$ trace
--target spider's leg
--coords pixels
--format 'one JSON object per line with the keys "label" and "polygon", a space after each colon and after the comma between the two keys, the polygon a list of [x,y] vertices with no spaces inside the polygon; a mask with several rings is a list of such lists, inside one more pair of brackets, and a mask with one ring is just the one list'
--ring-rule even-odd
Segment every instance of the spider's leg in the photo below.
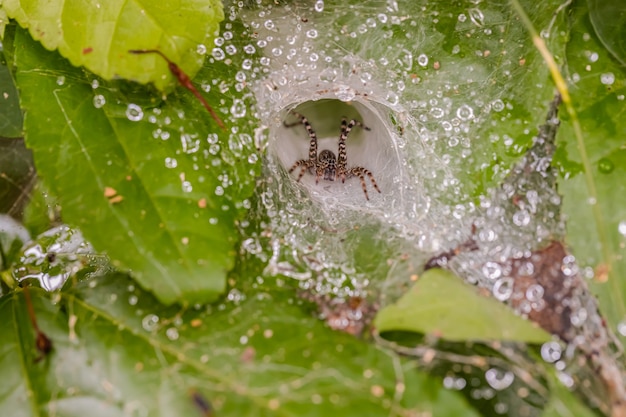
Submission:
{"label": "spider's leg", "polygon": [[293,123],[286,123],[286,121],[283,121],[283,125],[288,128],[301,124],[304,125],[306,131],[309,137],[310,142],[309,151],[309,160],[314,163],[317,159],[317,149],[318,143],[316,134],[308,120],[305,116],[299,113],[292,111],[291,114],[295,115],[299,120]]}
{"label": "spider's leg", "polygon": [[347,156],[346,141],[352,129],[356,126],[358,126],[366,130],[371,130],[370,128],[365,126],[359,121],[355,119],[351,119],[348,123],[344,117],[341,124],[341,131],[339,139],[338,151],[337,168],[337,174],[341,179],[344,183],[348,172],[347,165]]}
{"label": "spider's leg", "polygon": [[352,167],[348,172],[349,176],[357,176],[360,178],[362,187],[367,200],[369,200],[369,198],[365,181],[365,175],[367,175],[375,189],[380,193],[381,192],[375,180],[373,175],[370,171],[365,168],[361,167]]}
{"label": "spider's leg", "polygon": [[290,168],[288,172],[291,173],[299,166],[305,164],[306,164],[307,160],[300,160],[296,162],[295,162],[291,168]]}

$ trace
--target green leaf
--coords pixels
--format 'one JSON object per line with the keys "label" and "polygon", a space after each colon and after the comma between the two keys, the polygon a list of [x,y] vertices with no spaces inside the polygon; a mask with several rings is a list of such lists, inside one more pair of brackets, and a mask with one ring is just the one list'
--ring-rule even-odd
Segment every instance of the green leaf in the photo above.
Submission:
{"label": "green leaf", "polygon": [[[596,36],[589,20],[589,11],[584,5],[574,8],[572,16],[571,40],[567,46],[567,72],[570,76],[569,87],[575,112],[579,119],[588,161],[591,168],[590,172],[566,172],[566,176],[560,181],[559,190],[563,195],[563,212],[567,217],[567,241],[581,266],[600,267],[592,287],[599,298],[601,307],[613,329],[626,317],[626,258],[622,255],[626,239],[626,186],[624,182],[626,171],[626,153],[623,148],[626,135],[626,125],[623,121],[626,90],[626,74],[623,68],[615,62]],[[563,112],[564,119],[558,135],[559,145],[563,150],[559,162],[565,167],[583,163],[572,120]],[[588,187],[589,181],[595,186],[595,197]],[[611,270],[606,283],[607,276],[603,269]]]}
{"label": "green leaf", "polygon": [[27,113],[25,124],[27,143],[33,150],[38,173],[63,208],[64,221],[80,228],[97,249],[104,250],[118,267],[131,270],[141,284],[152,291],[164,302],[204,302],[213,299],[224,290],[226,272],[233,266],[234,244],[238,237],[234,222],[241,213],[247,196],[251,195],[256,165],[249,164],[246,152],[254,147],[249,143],[231,151],[228,144],[238,142],[251,127],[240,122],[238,133],[223,137],[211,132],[212,121],[201,106],[185,90],[181,96],[173,95],[165,102],[149,90],[121,82],[107,84],[93,75],[73,67],[57,54],[45,51],[22,30],[18,30],[15,39],[16,60],[23,107]]}
{"label": "green leaf", "polygon": [[0,359],[1,390],[0,415],[15,415],[14,409],[29,415],[56,413],[65,416],[94,415],[98,416],[147,415],[151,416],[200,415],[192,396],[200,395],[212,404],[217,416],[308,416],[325,415],[360,416],[407,415],[410,410],[445,416],[476,416],[455,391],[445,391],[440,381],[416,369],[413,363],[349,335],[333,332],[292,302],[289,292],[266,288],[239,294],[236,301],[197,311],[165,308],[147,293],[135,289],[132,281],[119,274],[82,284],[75,294],[63,293],[53,304],[41,290],[31,289],[39,328],[54,341],[53,352],[35,364],[34,339],[22,293],[17,292],[0,299],[0,337],[3,341]]}
{"label": "green leaf", "polygon": [[10,71],[5,60],[2,58],[0,65],[0,137],[9,138],[16,138],[22,135],[23,118],[19,104],[18,94]]}
{"label": "green leaf", "polygon": [[622,2],[609,2],[597,0],[588,0],[589,16],[598,38],[604,46],[623,66],[626,65],[626,3]]}
{"label": "green leaf", "polygon": [[53,0],[5,0],[2,6],[10,18],[17,20],[22,27],[28,28],[31,35],[49,50],[57,50],[76,66],[83,66],[98,75],[108,80],[119,77],[135,80],[142,83],[153,82],[160,90],[169,85],[172,79],[166,62],[158,56],[146,56],[138,57],[127,52],[136,49],[158,49],[192,76],[200,69],[203,57],[196,52],[199,45],[210,45],[215,34],[219,28],[218,24],[224,17],[220,0],[182,0],[174,2],[156,2],[144,0],[73,1]]}
{"label": "green leaf", "polygon": [[501,340],[531,343],[541,343],[551,340],[551,336],[534,324],[515,315],[513,311],[497,300],[480,295],[476,288],[466,283],[448,271],[433,268],[422,275],[410,291],[403,296],[394,304],[388,306],[379,311],[373,324],[380,333],[389,331],[409,331],[433,335],[451,341],[482,341]]}

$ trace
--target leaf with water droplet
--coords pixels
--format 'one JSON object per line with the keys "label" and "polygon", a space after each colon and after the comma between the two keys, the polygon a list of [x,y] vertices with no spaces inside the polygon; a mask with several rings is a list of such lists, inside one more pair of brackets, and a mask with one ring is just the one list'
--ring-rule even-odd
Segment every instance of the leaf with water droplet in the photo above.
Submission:
{"label": "leaf with water droplet", "polygon": [[[248,155],[243,152],[244,163],[239,163],[226,151],[213,155],[205,138],[211,132],[212,122],[201,105],[182,89],[170,95],[165,103],[152,89],[121,81],[109,83],[101,79],[94,90],[94,75],[72,66],[56,53],[46,51],[29,37],[26,31],[18,29],[15,37],[17,72],[24,108],[30,113],[26,125],[27,143],[33,150],[38,173],[62,205],[64,221],[80,228],[91,243],[108,254],[117,267],[131,270],[135,278],[164,302],[206,302],[218,296],[224,290],[226,273],[234,263],[234,245],[238,237],[234,222],[242,213],[243,201],[253,192],[255,167],[247,163]],[[228,69],[214,65],[200,73],[214,78],[216,70],[228,75]],[[218,194],[215,187],[225,187],[219,177],[224,175],[237,181],[227,183],[228,190]],[[104,105],[94,105],[94,96],[104,96]],[[238,131],[243,134],[247,128],[243,121]],[[66,80],[62,86],[56,83],[60,76]],[[155,137],[155,129],[162,129]]]}
{"label": "leaf with water droplet", "polygon": [[513,311],[495,299],[481,295],[476,288],[466,283],[451,273],[440,269],[431,269],[422,275],[412,289],[395,303],[384,308],[377,314],[374,324],[379,333],[390,331],[409,331],[427,334],[451,341],[491,341],[496,340],[517,341],[536,344],[551,340],[551,336],[533,323],[515,315]]}
{"label": "leaf with water droplet", "polygon": [[7,393],[0,403],[0,415],[34,415],[41,409],[53,409],[64,415],[84,415],[87,409],[97,408],[107,415],[172,416],[198,416],[198,395],[203,399],[200,405],[209,404],[217,416],[238,416],[257,415],[295,417],[305,415],[340,415],[346,417],[396,415],[408,415],[415,409],[438,416],[478,416],[458,393],[444,388],[439,378],[419,370],[407,359],[357,338],[330,330],[303,308],[292,302],[293,293],[268,285],[253,291],[248,283],[239,283],[245,299],[199,309],[181,309],[177,306],[164,307],[149,294],[135,287],[129,278],[118,273],[85,282],[59,294],[54,304],[47,293],[33,287],[31,293],[39,327],[55,344],[45,363],[34,364],[34,339],[22,293],[18,291],[0,298],[0,338],[3,350],[0,356],[0,374],[3,378],[2,392]]}
{"label": "leaf with water droplet", "polygon": [[74,7],[72,3],[59,0],[48,1],[38,0],[5,0],[2,5],[8,16],[30,31],[31,35],[49,50],[57,50],[75,65],[84,66],[105,79],[121,77],[144,83],[152,82],[160,89],[170,86],[172,81],[167,65],[160,57],[131,55],[127,51],[137,49],[158,49],[192,76],[200,69],[204,58],[196,53],[198,45],[208,45],[219,28],[218,24],[224,18],[221,1],[215,0],[183,0],[176,2],[157,2],[115,0],[82,2],[80,7]]}
{"label": "leaf with water droplet", "polygon": [[[566,56],[567,68],[565,72],[572,75],[572,110],[576,112],[581,125],[583,145],[587,155],[588,173],[577,170],[560,179],[558,188],[563,197],[562,211],[567,219],[567,242],[582,268],[588,267],[586,275],[592,274],[597,267],[596,279],[591,281],[591,288],[598,297],[601,309],[613,330],[626,316],[626,257],[622,256],[625,240],[619,229],[620,222],[626,221],[626,152],[623,148],[626,135],[626,124],[624,120],[624,109],[626,101],[626,76],[622,67],[614,58],[624,62],[623,44],[614,43],[622,39],[624,14],[620,16],[619,9],[624,10],[623,2],[600,2],[593,0],[572,9],[572,35],[567,45]],[[562,122],[558,137],[562,152],[557,153],[557,162],[563,166],[582,165],[583,161],[575,127],[569,117]],[[609,270],[608,279],[602,279],[601,269]],[[589,187],[590,183],[595,189],[595,194]]]}

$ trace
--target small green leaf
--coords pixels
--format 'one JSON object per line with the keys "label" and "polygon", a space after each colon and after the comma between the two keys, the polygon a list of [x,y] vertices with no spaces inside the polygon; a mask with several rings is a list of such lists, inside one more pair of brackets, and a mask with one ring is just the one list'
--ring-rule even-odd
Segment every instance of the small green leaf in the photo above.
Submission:
{"label": "small green leaf", "polygon": [[84,66],[96,74],[108,80],[120,77],[144,83],[152,82],[160,89],[169,86],[171,79],[166,61],[157,56],[138,56],[127,53],[134,49],[158,49],[192,76],[200,69],[204,57],[196,52],[199,45],[208,45],[219,28],[219,22],[224,18],[222,4],[219,0],[182,0],[174,2],[156,2],[145,0],[70,1],[56,0],[5,0],[2,5],[9,17],[15,19],[23,27],[28,28],[31,35],[49,50],[57,50],[76,66]]}
{"label": "small green leaf", "polygon": [[401,297],[397,302],[382,309],[375,318],[375,326],[380,333],[388,331],[410,331],[434,335],[450,341],[483,341],[498,340],[517,341],[529,343],[541,343],[551,340],[551,336],[534,324],[517,316],[507,307],[494,299],[481,296],[475,287],[465,283],[450,272],[438,269],[431,269],[424,274],[408,293]]}

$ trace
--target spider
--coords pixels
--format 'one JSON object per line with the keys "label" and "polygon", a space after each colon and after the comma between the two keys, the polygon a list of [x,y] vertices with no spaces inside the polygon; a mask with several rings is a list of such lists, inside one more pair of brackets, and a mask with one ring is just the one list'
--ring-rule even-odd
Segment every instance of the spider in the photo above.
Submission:
{"label": "spider", "polygon": [[366,199],[369,200],[365,179],[366,175],[376,190],[381,193],[372,173],[368,169],[359,166],[347,168],[347,156],[346,141],[349,134],[354,127],[358,126],[368,131],[371,130],[360,122],[354,119],[348,121],[343,117],[341,124],[341,132],[339,137],[338,152],[338,159],[331,150],[323,150],[318,154],[318,141],[317,136],[311,125],[305,116],[294,111],[290,112],[299,119],[293,123],[283,122],[284,126],[288,128],[302,124],[307,132],[310,139],[309,154],[309,158],[296,161],[289,171],[291,174],[296,168],[302,167],[297,178],[298,183],[307,171],[315,175],[316,184],[319,183],[320,178],[330,181],[334,181],[340,178],[343,184],[346,179],[353,177],[360,177],[362,188]]}

